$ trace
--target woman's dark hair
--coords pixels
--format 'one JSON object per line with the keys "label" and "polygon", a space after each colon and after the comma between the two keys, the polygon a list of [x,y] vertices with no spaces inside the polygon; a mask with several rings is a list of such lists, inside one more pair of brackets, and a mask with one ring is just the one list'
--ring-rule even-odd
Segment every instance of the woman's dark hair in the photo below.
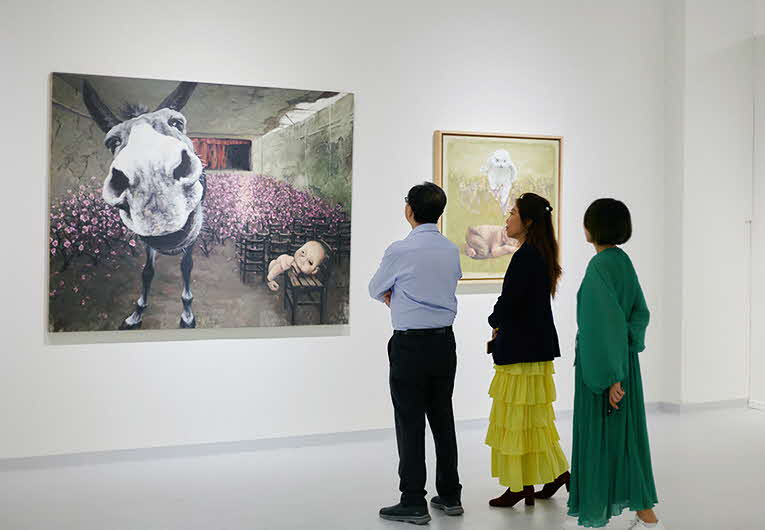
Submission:
{"label": "woman's dark hair", "polygon": [[422,184],[412,187],[406,197],[406,201],[412,209],[415,221],[420,224],[431,223],[436,223],[443,213],[447,203],[447,198],[445,192],[438,186],[433,183],[426,182]]}
{"label": "woman's dark hair", "polygon": [[632,225],[630,211],[624,203],[618,200],[610,198],[603,198],[595,201],[588,207],[584,216],[584,226],[590,234],[592,241],[599,245],[622,245],[630,239],[632,234]]}
{"label": "woman's dark hair", "polygon": [[543,257],[547,266],[550,283],[550,294],[554,297],[557,291],[557,287],[562,271],[559,261],[559,247],[555,235],[552,219],[552,213],[553,209],[548,200],[534,193],[525,193],[516,200],[516,206],[522,222],[526,229],[526,241],[535,248]]}

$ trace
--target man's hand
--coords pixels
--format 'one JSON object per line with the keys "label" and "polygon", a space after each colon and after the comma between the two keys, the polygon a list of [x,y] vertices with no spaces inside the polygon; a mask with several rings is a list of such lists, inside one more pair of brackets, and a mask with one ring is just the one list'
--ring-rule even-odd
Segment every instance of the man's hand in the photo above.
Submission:
{"label": "man's hand", "polygon": [[496,338],[498,335],[498,329],[494,328],[492,331],[492,340],[496,339]]}
{"label": "man's hand", "polygon": [[625,393],[620,382],[618,382],[610,387],[609,392],[609,400],[611,407],[618,410],[619,409],[618,404],[622,399],[624,397]]}
{"label": "man's hand", "polygon": [[383,294],[383,300],[386,305],[386,306],[390,307],[392,291],[390,290]]}

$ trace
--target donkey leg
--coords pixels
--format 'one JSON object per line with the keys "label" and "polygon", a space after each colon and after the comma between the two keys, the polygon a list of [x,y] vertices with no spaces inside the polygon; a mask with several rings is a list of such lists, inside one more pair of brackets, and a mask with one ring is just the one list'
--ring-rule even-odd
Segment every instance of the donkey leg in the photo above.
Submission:
{"label": "donkey leg", "polygon": [[125,320],[119,327],[120,330],[129,330],[141,328],[142,323],[142,315],[148,306],[148,297],[155,270],[156,250],[146,245],[147,260],[142,273],[142,293],[137,302],[135,311],[129,316]]}
{"label": "donkey leg", "polygon": [[192,256],[193,246],[190,246],[183,250],[183,257],[181,263],[181,268],[184,286],[182,294],[183,311],[180,320],[180,328],[196,328],[196,321],[191,308],[193,297],[190,286],[190,278],[193,267],[193,260]]}

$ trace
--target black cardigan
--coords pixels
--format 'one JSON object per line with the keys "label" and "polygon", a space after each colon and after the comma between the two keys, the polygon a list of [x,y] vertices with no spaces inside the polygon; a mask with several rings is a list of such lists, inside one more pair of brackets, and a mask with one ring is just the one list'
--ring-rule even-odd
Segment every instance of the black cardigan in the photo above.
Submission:
{"label": "black cardigan", "polygon": [[524,362],[536,362],[549,361],[560,356],[559,343],[552,312],[550,290],[550,280],[545,260],[532,244],[524,243],[513,256],[504,278],[502,291],[488,320],[492,328],[499,328],[499,333],[495,343],[493,356],[495,364],[502,365]]}

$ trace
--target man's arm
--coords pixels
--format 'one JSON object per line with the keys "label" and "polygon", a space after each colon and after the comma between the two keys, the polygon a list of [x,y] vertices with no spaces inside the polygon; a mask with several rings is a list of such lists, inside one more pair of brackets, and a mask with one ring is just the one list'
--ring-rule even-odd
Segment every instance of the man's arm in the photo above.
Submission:
{"label": "man's arm", "polygon": [[377,271],[370,281],[369,286],[369,293],[372,298],[385,303],[387,294],[391,292],[395,284],[396,276],[395,264],[398,258],[393,244],[385,252],[380,265]]}

